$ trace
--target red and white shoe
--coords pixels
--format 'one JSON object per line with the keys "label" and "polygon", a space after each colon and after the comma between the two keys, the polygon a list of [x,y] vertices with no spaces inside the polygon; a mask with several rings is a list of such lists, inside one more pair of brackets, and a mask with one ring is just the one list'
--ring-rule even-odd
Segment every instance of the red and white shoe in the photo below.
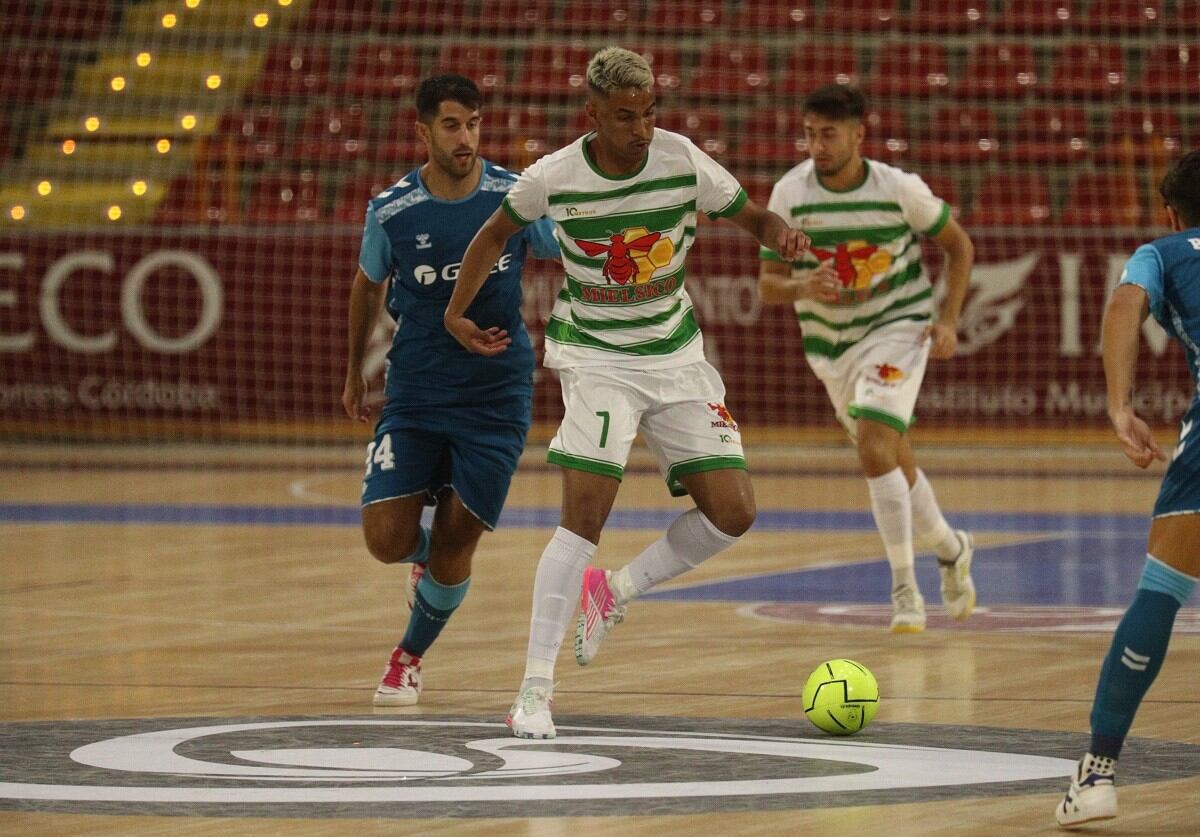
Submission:
{"label": "red and white shoe", "polygon": [[397,646],[393,652],[374,696],[373,702],[375,706],[408,706],[417,704],[422,685],[420,666],[421,658],[409,654],[401,646]]}
{"label": "red and white shoe", "polygon": [[617,604],[609,583],[610,572],[589,566],[584,572],[581,589],[580,610],[575,637],[575,656],[579,665],[584,666],[594,659],[605,636],[625,618],[626,608]]}

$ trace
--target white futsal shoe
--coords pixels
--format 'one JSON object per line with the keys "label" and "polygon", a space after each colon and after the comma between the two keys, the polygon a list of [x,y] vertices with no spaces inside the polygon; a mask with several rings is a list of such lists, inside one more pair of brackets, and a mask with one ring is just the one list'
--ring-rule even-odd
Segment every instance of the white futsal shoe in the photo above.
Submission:
{"label": "white futsal shoe", "polygon": [[1111,819],[1117,816],[1118,810],[1115,782],[1115,759],[1098,757],[1088,753],[1080,761],[1067,793],[1054,812],[1059,825],[1065,828],[1071,828],[1095,821]]}
{"label": "white futsal shoe", "polygon": [[939,572],[941,576],[941,595],[944,606],[948,614],[959,621],[970,617],[976,602],[976,590],[970,572],[974,549],[973,536],[965,531],[956,529],[955,533],[961,544],[960,552],[952,563],[939,562]]}
{"label": "white futsal shoe", "polygon": [[388,707],[416,705],[422,686],[421,670],[421,658],[410,654],[398,645],[394,650],[373,699],[374,706]]}
{"label": "white futsal shoe", "polygon": [[531,686],[520,691],[510,710],[506,723],[516,737],[527,739],[552,739],[557,737],[551,714],[552,698],[550,690],[536,686]]}
{"label": "white futsal shoe", "polygon": [[915,633],[922,632],[926,625],[926,617],[924,600],[918,588],[911,584],[902,584],[893,589],[891,596],[893,607],[893,615],[890,627],[891,633]]}

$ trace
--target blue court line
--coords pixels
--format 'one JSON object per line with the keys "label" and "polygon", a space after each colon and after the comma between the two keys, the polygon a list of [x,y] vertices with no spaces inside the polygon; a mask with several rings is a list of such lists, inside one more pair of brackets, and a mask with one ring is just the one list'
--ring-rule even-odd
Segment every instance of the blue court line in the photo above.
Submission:
{"label": "blue court line", "polygon": [[[204,504],[0,504],[0,524],[35,523],[88,524],[264,526],[359,526],[361,521],[359,506],[268,506]],[[951,525],[979,531],[1010,532],[1087,532],[1112,531],[1143,536],[1148,528],[1148,512],[1137,514],[982,512],[949,513]],[[840,530],[875,532],[875,524],[869,511],[817,510],[760,510],[754,527],[755,531]],[[665,530],[682,509],[613,510],[606,528]],[[558,507],[513,507],[505,510],[499,524],[501,528],[553,529],[559,523]]]}

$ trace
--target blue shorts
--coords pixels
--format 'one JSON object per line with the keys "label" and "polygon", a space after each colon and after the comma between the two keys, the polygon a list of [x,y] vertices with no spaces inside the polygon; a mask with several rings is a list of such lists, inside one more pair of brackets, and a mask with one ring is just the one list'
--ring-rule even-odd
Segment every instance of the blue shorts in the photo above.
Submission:
{"label": "blue shorts", "polygon": [[424,493],[427,505],[436,505],[438,495],[448,487],[456,493],[463,504],[489,530],[495,529],[530,426],[530,400],[526,397],[517,399],[503,410],[463,407],[434,409],[386,406],[377,425],[374,440],[370,442],[362,488],[362,505]]}
{"label": "blue shorts", "polygon": [[1182,420],[1180,439],[1171,462],[1163,478],[1153,512],[1154,517],[1182,514],[1200,514],[1200,399],[1193,402]]}

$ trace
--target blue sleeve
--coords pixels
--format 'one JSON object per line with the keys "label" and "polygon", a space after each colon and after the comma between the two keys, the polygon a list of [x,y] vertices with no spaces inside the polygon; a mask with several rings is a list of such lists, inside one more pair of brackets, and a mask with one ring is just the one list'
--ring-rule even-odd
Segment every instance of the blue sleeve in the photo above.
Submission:
{"label": "blue sleeve", "polygon": [[369,208],[366,215],[359,257],[359,266],[371,282],[380,283],[386,280],[392,271],[392,252],[390,240],[374,212]]}
{"label": "blue sleeve", "polygon": [[536,258],[561,261],[561,251],[554,233],[554,222],[547,218],[542,218],[525,228],[525,233],[528,245]]}
{"label": "blue sleeve", "polygon": [[1158,320],[1158,313],[1162,311],[1162,305],[1164,294],[1164,278],[1163,264],[1158,250],[1151,245],[1147,244],[1139,247],[1128,261],[1118,284],[1131,284],[1142,288],[1147,293],[1149,300],[1149,309]]}

